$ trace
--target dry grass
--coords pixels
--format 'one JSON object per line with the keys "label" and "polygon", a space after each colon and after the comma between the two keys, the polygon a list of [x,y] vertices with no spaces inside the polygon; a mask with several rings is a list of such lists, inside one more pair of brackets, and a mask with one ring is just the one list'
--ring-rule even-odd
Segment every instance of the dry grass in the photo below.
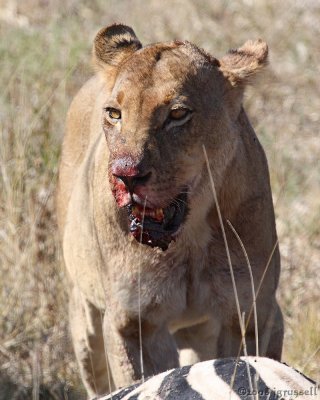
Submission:
{"label": "dry grass", "polygon": [[97,0],[93,1],[29,0],[22,2],[0,1],[0,136],[0,297],[1,301],[0,324],[0,385],[6,383],[7,391],[1,390],[0,398],[80,398],[81,388],[68,335],[66,316],[66,294],[62,284],[64,273],[59,267],[60,260],[54,206],[54,193],[60,144],[67,107],[76,91],[91,73],[89,62],[92,38],[100,27],[115,21],[130,23],[145,43],[176,38],[189,39],[220,57],[228,48],[240,45],[247,39],[261,37],[268,41],[271,51],[271,69],[264,81],[247,92],[246,105],[252,121],[265,147],[269,161],[283,265],[279,295],[285,317],[286,328],[284,360],[319,380],[320,350],[320,310],[319,281],[320,243],[320,173],[318,165],[320,154],[319,125],[320,121],[319,68],[320,3],[314,0],[284,2],[255,0],[231,1],[152,0],[147,3],[141,0]]}

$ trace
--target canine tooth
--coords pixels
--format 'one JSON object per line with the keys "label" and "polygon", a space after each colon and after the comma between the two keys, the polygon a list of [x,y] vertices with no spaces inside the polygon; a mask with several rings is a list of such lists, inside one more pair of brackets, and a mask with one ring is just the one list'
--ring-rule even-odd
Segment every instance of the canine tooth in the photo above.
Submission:
{"label": "canine tooth", "polygon": [[154,214],[156,215],[153,217],[159,221],[162,221],[164,217],[163,209],[159,208],[155,210]]}
{"label": "canine tooth", "polygon": [[135,206],[133,206],[132,209],[132,211],[131,211],[134,216],[138,218],[142,217],[141,216],[141,213],[139,207]]}
{"label": "canine tooth", "polygon": [[156,208],[156,217],[159,218],[163,218],[164,214],[163,210],[162,208],[158,208],[157,210]]}

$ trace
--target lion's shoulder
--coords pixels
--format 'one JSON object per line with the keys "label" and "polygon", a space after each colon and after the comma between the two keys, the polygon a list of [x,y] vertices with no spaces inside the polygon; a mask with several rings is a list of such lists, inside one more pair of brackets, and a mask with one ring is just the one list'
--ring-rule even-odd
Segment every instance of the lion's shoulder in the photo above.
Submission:
{"label": "lion's shoulder", "polygon": [[58,221],[60,229],[63,229],[67,206],[76,176],[79,168],[85,156],[90,140],[90,136],[93,131],[91,127],[97,99],[97,94],[102,91],[103,83],[98,76],[93,76],[82,86],[72,101],[67,114],[66,126],[62,149],[59,171],[58,193],[57,200]]}

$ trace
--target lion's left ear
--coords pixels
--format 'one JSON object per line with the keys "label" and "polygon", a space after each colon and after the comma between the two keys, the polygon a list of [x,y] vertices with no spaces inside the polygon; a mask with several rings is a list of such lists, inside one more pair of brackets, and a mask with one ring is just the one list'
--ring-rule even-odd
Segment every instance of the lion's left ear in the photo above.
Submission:
{"label": "lion's left ear", "polygon": [[121,24],[114,24],[102,29],[98,32],[94,40],[93,51],[93,63],[96,68],[101,71],[117,69],[124,60],[142,47],[141,43],[138,39],[131,27]]}
{"label": "lion's left ear", "polygon": [[249,83],[251,82],[253,76],[263,69],[268,63],[268,47],[266,43],[260,39],[255,41],[248,41],[241,47],[237,49],[229,51],[220,61],[220,69],[223,74],[233,86],[237,86]]}

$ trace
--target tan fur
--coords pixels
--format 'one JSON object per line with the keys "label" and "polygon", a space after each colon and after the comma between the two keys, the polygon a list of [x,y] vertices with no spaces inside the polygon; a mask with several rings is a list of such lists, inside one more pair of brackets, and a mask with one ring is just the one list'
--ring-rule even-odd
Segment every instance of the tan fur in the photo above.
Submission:
{"label": "tan fur", "polygon": [[[145,377],[178,366],[178,349],[192,349],[191,361],[237,355],[241,338],[226,254],[201,145],[206,146],[224,220],[229,219],[244,243],[252,265],[256,288],[277,239],[267,163],[264,153],[242,107],[243,89],[248,80],[267,63],[267,45],[260,41],[247,43],[241,48],[228,54],[219,61],[188,42],[159,43],[142,48],[132,29],[121,25],[114,25],[99,32],[94,44],[94,60],[97,74],[83,86],[70,107],[62,152],[58,191],[58,213],[64,258],[72,288],[70,307],[71,330],[83,380],[90,395],[101,394],[108,388],[106,352],[115,388],[125,386],[140,378],[138,314],[139,307],[138,284],[141,271],[141,312],[144,368]],[[117,206],[111,190],[110,169],[113,162],[123,154],[131,156],[152,173],[152,177],[141,189],[149,204],[164,208],[188,184],[189,213],[176,240],[171,242],[167,251],[140,244],[129,234],[126,210]],[[261,351],[265,355],[280,360],[283,334],[282,317],[275,296],[279,275],[279,252],[276,248],[257,300]],[[231,230],[226,227],[242,313],[248,315],[252,302],[249,274],[243,253]],[[187,102],[193,110],[192,119],[179,127],[164,124],[172,102]],[[121,108],[122,121],[114,126],[108,125],[103,107]],[[247,334],[248,354],[255,354],[254,326],[251,320]],[[105,339],[106,353],[103,349],[102,331]]]}

